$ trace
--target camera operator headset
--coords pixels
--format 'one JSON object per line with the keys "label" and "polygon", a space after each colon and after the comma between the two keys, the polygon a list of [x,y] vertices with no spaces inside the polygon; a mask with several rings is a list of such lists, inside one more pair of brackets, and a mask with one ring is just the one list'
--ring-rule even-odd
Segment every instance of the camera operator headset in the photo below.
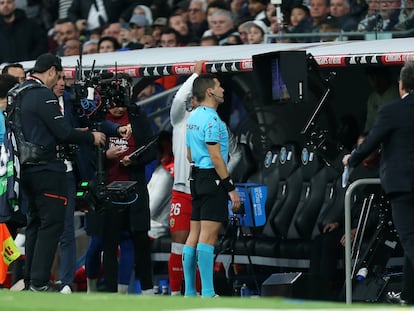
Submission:
{"label": "camera operator headset", "polygon": [[60,59],[52,54],[48,53],[39,56],[32,71],[32,75],[21,86],[38,83],[40,87],[28,89],[21,97],[21,118],[22,132],[26,141],[34,145],[38,151],[27,163],[21,163],[22,186],[28,197],[29,203],[28,221],[26,232],[26,249],[25,282],[27,287],[34,291],[51,291],[50,280],[50,271],[60,237],[62,233],[67,202],[67,188],[66,167],[63,161],[63,156],[57,153],[58,145],[63,142],[72,143],[86,143],[100,145],[105,143],[105,135],[99,132],[77,131],[64,122],[57,99],[51,89],[57,82],[59,73],[63,70]]}

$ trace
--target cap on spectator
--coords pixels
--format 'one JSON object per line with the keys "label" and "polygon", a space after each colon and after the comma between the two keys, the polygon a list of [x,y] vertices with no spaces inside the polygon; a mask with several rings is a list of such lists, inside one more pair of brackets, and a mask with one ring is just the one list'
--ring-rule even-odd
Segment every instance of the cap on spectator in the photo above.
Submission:
{"label": "cap on spectator", "polygon": [[39,73],[43,73],[45,72],[52,67],[55,66],[56,70],[58,71],[62,71],[63,69],[60,58],[50,53],[46,53],[41,55],[37,58],[34,68],[33,67],[32,72]]}
{"label": "cap on spectator", "polygon": [[129,21],[129,25],[133,24],[139,27],[143,27],[148,25],[148,21],[144,14],[134,14]]}
{"label": "cap on spectator", "polygon": [[250,21],[246,22],[246,27],[250,28],[253,24],[254,25],[260,29],[264,33],[262,34],[267,34],[268,32],[268,28],[264,22],[260,20],[252,20],[254,21]]}
{"label": "cap on spectator", "polygon": [[159,17],[153,22],[152,26],[159,26],[163,27],[167,26],[167,18],[163,17]]}

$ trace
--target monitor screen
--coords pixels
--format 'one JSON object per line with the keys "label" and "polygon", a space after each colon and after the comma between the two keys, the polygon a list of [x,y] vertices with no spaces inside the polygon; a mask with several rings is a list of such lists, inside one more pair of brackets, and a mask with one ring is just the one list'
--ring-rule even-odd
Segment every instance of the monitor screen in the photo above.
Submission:
{"label": "monitor screen", "polygon": [[270,52],[253,56],[253,63],[254,71],[258,79],[258,83],[264,97],[265,105],[284,104],[296,104],[306,101],[307,89],[307,80],[308,76],[307,69],[307,61],[305,51],[281,51],[279,52]]}
{"label": "monitor screen", "polygon": [[272,58],[271,61],[271,70],[272,92],[272,100],[274,101],[287,102],[289,101],[291,97],[287,88],[286,83],[282,75],[280,68],[279,62],[279,58]]}

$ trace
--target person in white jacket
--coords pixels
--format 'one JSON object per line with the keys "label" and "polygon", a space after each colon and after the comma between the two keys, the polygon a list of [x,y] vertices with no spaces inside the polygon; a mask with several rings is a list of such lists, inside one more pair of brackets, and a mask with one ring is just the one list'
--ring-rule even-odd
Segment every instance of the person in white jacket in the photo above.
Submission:
{"label": "person in white jacket", "polygon": [[186,152],[187,152],[185,139],[186,135],[186,122],[190,114],[193,107],[191,103],[192,89],[193,81],[202,73],[203,65],[203,61],[200,61],[195,64],[194,72],[185,82],[177,92],[172,103],[170,114],[170,118],[173,129],[173,137],[174,171],[174,179],[170,212],[170,228],[172,244],[171,245],[171,253],[169,258],[168,267],[169,278],[171,290],[171,295],[181,295],[181,286],[183,279],[182,256],[182,251],[190,230],[190,221],[192,208],[190,186],[188,178],[190,170],[190,165],[187,160]]}

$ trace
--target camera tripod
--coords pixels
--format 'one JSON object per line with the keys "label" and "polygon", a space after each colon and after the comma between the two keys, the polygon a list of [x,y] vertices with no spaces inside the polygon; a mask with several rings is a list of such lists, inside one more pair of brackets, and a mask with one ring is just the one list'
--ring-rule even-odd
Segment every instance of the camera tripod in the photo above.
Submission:
{"label": "camera tripod", "polygon": [[246,235],[243,231],[241,226],[240,221],[239,215],[233,214],[235,215],[230,216],[224,235],[222,236],[218,245],[218,250],[215,256],[214,261],[216,261],[218,256],[221,254],[229,253],[231,257],[231,261],[228,268],[229,269],[227,275],[229,281],[233,279],[233,288],[236,281],[237,283],[237,278],[235,278],[238,272],[235,263],[235,249],[237,240],[241,239],[243,243],[244,251],[246,252],[248,260],[248,272],[252,278],[256,289],[258,294],[260,294],[260,290],[255,273],[253,264],[251,259],[251,255],[249,250],[247,246]]}
{"label": "camera tripod", "polygon": [[[377,274],[381,274],[385,271],[386,265],[393,252],[396,248],[399,242],[399,238],[392,220],[390,203],[382,196],[375,198],[375,194],[371,194],[364,202],[359,221],[353,249],[352,256],[355,252],[355,259],[352,271],[352,277],[358,276],[357,269],[365,268]],[[371,207],[379,209],[378,222],[374,233],[369,241],[365,252],[360,255],[360,252],[362,248],[362,243]]]}

